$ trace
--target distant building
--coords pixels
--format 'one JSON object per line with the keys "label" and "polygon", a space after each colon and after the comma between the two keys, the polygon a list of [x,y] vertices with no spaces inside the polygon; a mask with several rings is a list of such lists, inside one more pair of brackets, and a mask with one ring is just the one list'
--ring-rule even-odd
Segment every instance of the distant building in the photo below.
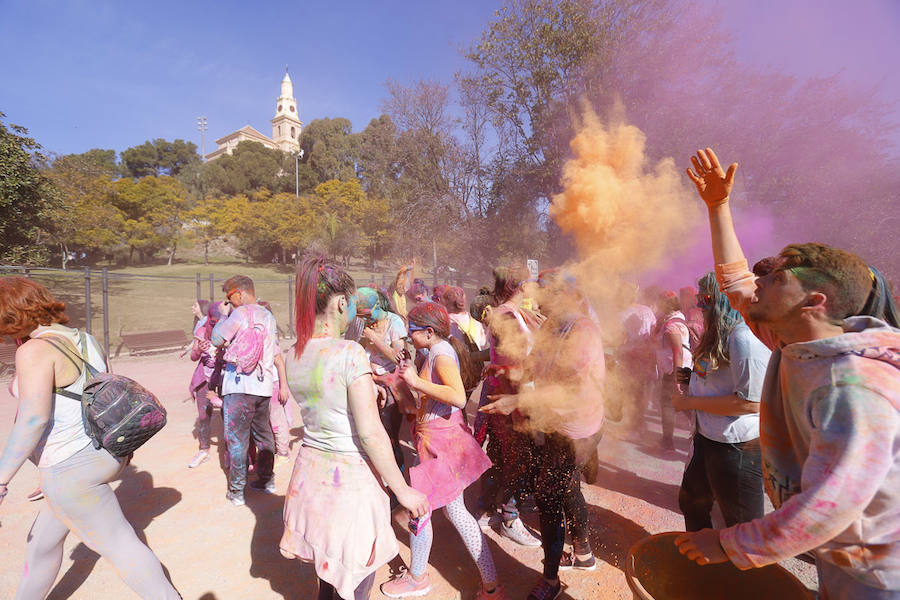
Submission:
{"label": "distant building", "polygon": [[267,137],[249,125],[216,140],[218,148],[205,156],[207,161],[213,160],[225,154],[232,154],[236,146],[242,141],[252,141],[260,143],[271,149],[279,149],[286,152],[297,152],[300,147],[299,140],[303,124],[299,119],[299,112],[293,91],[293,84],[287,71],[281,83],[281,92],[276,102],[276,116],[271,120],[272,126],[272,137]]}

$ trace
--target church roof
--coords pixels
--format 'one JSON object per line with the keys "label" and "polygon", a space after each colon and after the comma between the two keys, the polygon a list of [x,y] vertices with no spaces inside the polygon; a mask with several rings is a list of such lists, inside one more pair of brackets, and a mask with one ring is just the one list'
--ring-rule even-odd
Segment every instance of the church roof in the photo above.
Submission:
{"label": "church roof", "polygon": [[243,136],[257,139],[261,142],[267,142],[271,144],[272,140],[249,125],[245,125],[245,126],[219,139],[217,139],[215,143],[220,145],[238,136]]}

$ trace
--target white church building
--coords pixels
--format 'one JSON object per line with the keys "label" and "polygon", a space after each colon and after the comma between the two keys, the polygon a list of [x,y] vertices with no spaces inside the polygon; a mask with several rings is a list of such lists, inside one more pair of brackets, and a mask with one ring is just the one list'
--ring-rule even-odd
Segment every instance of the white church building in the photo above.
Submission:
{"label": "white church building", "polygon": [[269,148],[281,150],[287,152],[297,152],[300,147],[299,140],[303,124],[299,118],[299,111],[294,95],[292,81],[287,70],[281,83],[281,92],[276,102],[276,116],[271,120],[272,126],[272,134],[271,138],[264,135],[249,125],[243,127],[215,141],[218,147],[215,151],[205,155],[207,161],[213,160],[225,154],[232,154],[236,146],[242,141],[252,141],[260,143]]}

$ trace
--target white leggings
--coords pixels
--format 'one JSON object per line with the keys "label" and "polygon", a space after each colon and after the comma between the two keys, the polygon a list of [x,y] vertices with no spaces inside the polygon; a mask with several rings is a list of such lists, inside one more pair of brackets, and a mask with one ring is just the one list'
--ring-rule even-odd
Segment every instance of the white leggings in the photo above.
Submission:
{"label": "white leggings", "polygon": [[90,445],[59,464],[41,470],[41,487],[46,499],[27,537],[25,568],[15,598],[19,600],[39,600],[46,597],[55,581],[62,563],[64,542],[69,531],[74,532],[86,546],[98,553],[112,564],[123,581],[143,599],[174,600],[181,597],[165,576],[160,562],[151,550],[141,542],[121,511],[117,498],[108,483],[117,477],[122,468],[122,463],[105,450],[97,450]]}
{"label": "white leggings", "polygon": [[[497,574],[493,560],[482,531],[476,520],[465,506],[462,493],[456,498],[443,508],[445,514],[460,534],[464,544],[475,562],[484,583],[493,583],[497,581]],[[423,529],[416,535],[411,535],[411,550],[410,573],[419,578],[425,574],[433,539],[433,527],[430,519]]]}

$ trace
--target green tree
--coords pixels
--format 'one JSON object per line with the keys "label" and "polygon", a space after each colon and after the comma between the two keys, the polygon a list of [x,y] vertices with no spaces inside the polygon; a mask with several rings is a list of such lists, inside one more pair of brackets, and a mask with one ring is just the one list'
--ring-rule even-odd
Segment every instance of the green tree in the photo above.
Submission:
{"label": "green tree", "polygon": [[300,141],[304,154],[303,162],[310,167],[318,184],[334,179],[345,180],[356,178],[357,170],[358,139],[352,132],[352,123],[346,118],[325,118],[311,121],[303,130]]}
{"label": "green tree", "polygon": [[390,116],[384,114],[379,117],[371,120],[367,127],[358,136],[358,171],[360,180],[367,193],[384,198],[396,197],[398,193],[398,184],[402,171],[402,167],[399,160],[399,150],[397,142],[398,130]]}
{"label": "green tree", "polygon": [[[242,141],[237,146],[232,155],[224,155],[205,164],[202,170],[203,186],[206,192],[213,195],[232,196],[243,194],[252,194],[265,189],[275,192],[293,192],[295,185],[294,169],[296,161],[289,154],[276,149],[267,148],[258,142]],[[301,171],[301,183],[311,189],[305,173]]]}
{"label": "green tree", "polygon": [[42,241],[43,227],[58,201],[55,190],[38,167],[45,160],[40,145],[32,138],[27,137],[27,129],[17,125],[6,126],[3,122],[4,114],[0,111],[0,261],[8,263],[43,264],[48,258],[48,252]]}
{"label": "green tree", "polygon": [[208,264],[209,246],[216,240],[224,238],[231,230],[234,218],[229,211],[228,197],[215,196],[203,198],[186,214],[190,228],[190,237],[204,246],[204,264]]}
{"label": "green tree", "polygon": [[173,263],[178,243],[183,239],[183,224],[190,208],[189,194],[177,179],[167,176],[148,176],[139,179],[123,178],[113,183],[116,191],[114,202],[124,215],[124,241],[130,250],[129,261],[133,260],[133,253],[137,251],[142,262],[164,248],[168,249],[168,265]]}
{"label": "green tree", "polygon": [[187,166],[200,161],[196,144],[179,139],[169,141],[158,138],[122,152],[122,173],[127,177],[138,178],[146,176],[157,176],[164,175],[175,176]]}
{"label": "green tree", "polygon": [[94,149],[85,153],[62,156],[55,159],[46,173],[59,192],[60,202],[49,216],[46,228],[52,241],[60,248],[61,268],[66,269],[70,252],[81,251],[86,253],[90,260],[95,260],[98,254],[110,255],[123,242],[124,228],[124,214],[115,206],[115,189],[112,178],[116,174],[115,151]]}

